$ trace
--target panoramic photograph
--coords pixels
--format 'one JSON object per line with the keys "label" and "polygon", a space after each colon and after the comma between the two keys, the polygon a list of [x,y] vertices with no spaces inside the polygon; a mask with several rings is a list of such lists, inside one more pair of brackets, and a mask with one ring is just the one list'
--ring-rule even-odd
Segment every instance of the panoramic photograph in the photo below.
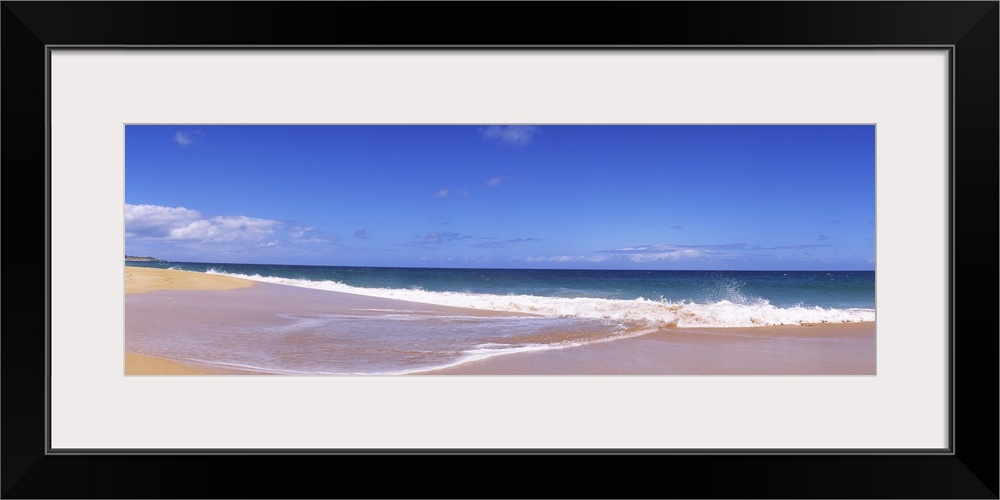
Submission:
{"label": "panoramic photograph", "polygon": [[875,125],[217,125],[125,125],[124,178],[124,375],[288,375],[297,376],[500,375],[876,375]]}

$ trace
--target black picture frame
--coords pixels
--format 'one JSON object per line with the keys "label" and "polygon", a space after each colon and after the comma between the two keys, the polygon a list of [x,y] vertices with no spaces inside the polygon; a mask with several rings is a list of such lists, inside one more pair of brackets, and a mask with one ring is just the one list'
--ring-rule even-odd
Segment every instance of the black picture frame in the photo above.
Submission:
{"label": "black picture frame", "polygon": [[[4,498],[164,498],[435,497],[776,498],[998,498],[997,316],[992,308],[977,306],[979,297],[991,305],[996,296],[998,141],[998,30],[999,2],[679,2],[553,3],[544,8],[538,3],[447,2],[443,3],[211,2],[3,2],[2,11],[2,159],[8,195],[4,213],[8,236],[2,250],[9,269],[45,270],[45,278],[16,276],[18,293],[4,294],[7,327],[2,336],[2,494]],[[304,46],[607,47],[795,47],[949,47],[952,64],[951,269],[951,443],[948,453],[685,453],[680,454],[483,452],[359,452],[354,454],[194,453],[52,454],[48,448],[47,336],[49,327],[50,237],[48,214],[47,50],[54,47],[163,46],[239,47]],[[309,475],[314,467],[334,471],[329,477]],[[556,467],[574,469],[578,475],[566,478]],[[369,483],[366,471],[384,478]],[[24,328],[24,319],[41,325]]]}

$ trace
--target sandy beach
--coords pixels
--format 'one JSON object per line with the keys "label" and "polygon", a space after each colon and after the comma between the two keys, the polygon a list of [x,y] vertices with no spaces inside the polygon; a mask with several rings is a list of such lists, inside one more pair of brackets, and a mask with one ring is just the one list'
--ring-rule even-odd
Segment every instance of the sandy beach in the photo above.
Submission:
{"label": "sandy beach", "polygon": [[230,290],[254,286],[254,281],[235,278],[227,276],[171,270],[130,266],[125,266],[125,294],[138,294],[158,290]]}
{"label": "sandy beach", "polygon": [[249,370],[243,370],[229,369],[204,365],[189,364],[157,357],[141,355],[135,353],[125,352],[125,374],[130,375],[231,375],[264,374]]}
{"label": "sandy beach", "polygon": [[449,368],[424,372],[426,374],[479,375],[800,375],[876,375],[875,323],[871,322],[858,323],[742,328],[666,329],[638,337],[587,345],[573,348],[498,356]]}
{"label": "sandy beach", "polygon": [[[231,277],[179,271],[129,266],[125,266],[125,295],[145,293],[156,290],[231,290],[252,287],[256,282]],[[129,352],[125,352],[125,375],[210,375],[255,374],[254,371],[229,369],[192,364]]]}
{"label": "sandy beach", "polygon": [[[124,361],[126,375],[224,375],[273,374],[257,370],[212,365],[165,358],[129,351],[130,340],[140,330],[157,331],[185,321],[202,324],[265,322],[278,311],[323,311],[331,309],[328,298],[335,297],[335,308],[373,317],[378,316],[382,311],[401,308],[431,316],[460,313],[467,316],[489,317],[518,315],[506,313],[452,308],[333,292],[320,291],[258,282],[226,276],[165,269],[125,266],[125,293],[127,297],[143,296],[150,308],[139,309],[126,305],[126,349]],[[253,289],[258,292],[252,295],[239,295],[234,293]],[[169,300],[169,306],[161,300]],[[234,350],[242,346],[232,345]]]}
{"label": "sandy beach", "polygon": [[[214,325],[225,325],[226,329],[282,328],[276,317],[314,318],[347,313],[353,322],[336,323],[336,328],[391,328],[396,324],[380,323],[388,316],[404,314],[408,320],[435,321],[459,314],[468,318],[513,316],[512,314],[439,306],[251,281],[217,275],[127,266],[125,275],[126,305],[126,375],[231,375],[261,373],[256,370],[168,359],[129,349],[140,337],[148,346],[160,336],[185,335],[194,330],[203,331],[195,341],[212,332],[211,346],[224,352],[251,348],[268,350],[268,356],[298,356],[304,352],[358,359],[370,354],[371,346],[356,348],[354,344],[333,342],[312,333],[267,335],[250,338],[245,334],[214,337]],[[505,354],[445,368],[418,372],[424,375],[876,375],[876,339],[874,322],[740,328],[666,328],[637,337],[592,343],[574,347]],[[262,342],[279,342],[268,347],[259,347]]]}

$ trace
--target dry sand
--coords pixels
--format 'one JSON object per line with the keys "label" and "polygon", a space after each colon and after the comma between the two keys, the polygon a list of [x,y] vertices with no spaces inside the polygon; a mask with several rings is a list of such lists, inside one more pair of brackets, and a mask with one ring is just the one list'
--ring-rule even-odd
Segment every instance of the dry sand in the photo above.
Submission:
{"label": "dry sand", "polygon": [[130,375],[229,375],[262,374],[262,373],[244,370],[228,369],[191,364],[155,357],[125,352],[125,374]]}
{"label": "dry sand", "polygon": [[255,285],[254,281],[225,276],[191,272],[129,266],[125,266],[125,294],[131,294],[144,293],[156,290],[228,290],[249,287]]}

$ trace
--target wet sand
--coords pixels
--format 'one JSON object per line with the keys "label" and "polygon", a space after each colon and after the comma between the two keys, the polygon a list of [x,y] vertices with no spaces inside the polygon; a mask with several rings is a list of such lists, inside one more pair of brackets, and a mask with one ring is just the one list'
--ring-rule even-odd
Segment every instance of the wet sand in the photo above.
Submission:
{"label": "wet sand", "polygon": [[[125,295],[141,294],[156,290],[230,290],[252,287],[256,282],[225,276],[141,267],[125,266]],[[253,371],[226,369],[199,365],[129,352],[125,352],[124,371],[126,375],[212,375],[257,374]]]}
{"label": "wet sand", "polygon": [[[507,354],[443,369],[420,372],[425,375],[876,375],[876,345],[875,322],[860,323],[743,328],[668,328],[641,336],[569,348]],[[429,305],[336,292],[325,292],[256,282],[223,276],[139,267],[126,267],[125,289],[127,295],[143,294],[143,301],[147,306],[141,316],[126,314],[126,347],[131,331],[154,331],[165,323],[174,323],[180,312],[156,305],[161,298],[174,305],[188,303],[183,312],[185,319],[203,324],[264,320],[276,310],[329,310],[333,298],[337,309],[377,316],[388,310],[407,310],[415,314],[464,314],[482,316],[508,315],[504,313]],[[126,352],[125,373],[131,375],[230,375],[260,373],[252,371],[202,365],[154,357],[138,352]]]}
{"label": "wet sand", "polygon": [[876,375],[875,322],[860,323],[738,328],[665,329],[639,337],[586,345],[574,348],[503,355],[444,369],[429,371],[422,374],[478,375]]}
{"label": "wet sand", "polygon": [[[259,370],[195,363],[180,359],[167,359],[142,350],[134,350],[136,337],[149,338],[171,330],[179,325],[245,325],[274,323],[275,312],[322,313],[332,310],[376,318],[388,311],[406,310],[410,314],[427,316],[460,314],[471,316],[525,316],[518,314],[439,306],[338,292],[320,291],[297,287],[257,282],[233,277],[174,270],[125,266],[125,375],[216,375],[273,374]],[[226,347],[238,350],[244,346],[233,344]]]}

